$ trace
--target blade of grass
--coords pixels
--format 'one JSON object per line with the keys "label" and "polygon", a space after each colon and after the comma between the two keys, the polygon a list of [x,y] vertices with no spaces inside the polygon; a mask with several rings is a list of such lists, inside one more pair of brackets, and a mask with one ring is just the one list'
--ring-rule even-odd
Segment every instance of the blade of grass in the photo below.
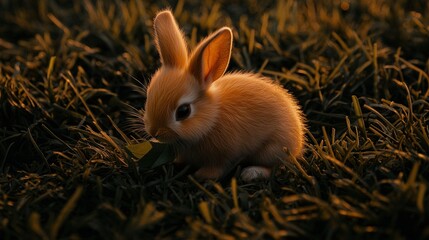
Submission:
{"label": "blade of grass", "polygon": [[380,81],[378,73],[379,72],[378,61],[378,52],[377,43],[374,43],[373,46],[373,58],[372,58],[374,69],[374,77],[373,86],[374,94],[376,99],[379,99],[379,92],[378,90]]}
{"label": "blade of grass", "polygon": [[208,224],[212,224],[213,221],[211,216],[207,201],[203,201],[199,203],[198,207],[200,211],[200,212],[204,219]]}
{"label": "blade of grass", "polygon": [[419,162],[415,162],[412,168],[407,181],[405,185],[404,184],[404,189],[407,190],[414,187],[415,186],[418,173],[421,163]]}
{"label": "blade of grass", "polygon": [[45,231],[44,230],[41,225],[40,216],[40,214],[36,212],[32,212],[30,215],[28,222],[29,225],[31,230],[38,236],[42,239],[44,240],[48,240],[49,238]]}
{"label": "blade of grass", "polygon": [[188,179],[202,191],[212,200],[213,200],[217,203],[219,203],[216,197],[209,191],[198,182],[190,175],[188,175]]}
{"label": "blade of grass", "polygon": [[358,125],[362,132],[365,140],[368,138],[366,129],[365,124],[363,117],[362,111],[360,106],[358,98],[354,95],[352,97],[353,110],[354,109],[356,117],[357,117]]}
{"label": "blade of grass", "polygon": [[83,192],[83,188],[82,186],[78,186],[72,195],[62,209],[53,224],[50,230],[50,239],[57,239],[59,231],[61,227],[67,218],[74,209]]}
{"label": "blade of grass", "polygon": [[235,177],[234,176],[231,180],[231,192],[234,205],[234,208],[239,209],[237,189],[237,181]]}
{"label": "blade of grass", "polygon": [[47,80],[48,84],[47,89],[48,89],[49,97],[51,103],[54,103],[55,99],[54,94],[52,80],[51,76],[54,68],[56,57],[57,56],[52,56],[49,61],[49,65],[47,71]]}
{"label": "blade of grass", "polygon": [[38,154],[41,158],[48,169],[51,170],[50,166],[45,156],[39,147],[34,138],[31,132],[31,127],[27,129],[27,134],[33,146],[36,150]]}
{"label": "blade of grass", "polygon": [[425,194],[427,189],[427,185],[425,184],[419,184],[418,187],[418,191],[416,200],[417,202],[417,206],[420,212],[421,213],[425,213],[425,203],[424,205],[425,198]]}

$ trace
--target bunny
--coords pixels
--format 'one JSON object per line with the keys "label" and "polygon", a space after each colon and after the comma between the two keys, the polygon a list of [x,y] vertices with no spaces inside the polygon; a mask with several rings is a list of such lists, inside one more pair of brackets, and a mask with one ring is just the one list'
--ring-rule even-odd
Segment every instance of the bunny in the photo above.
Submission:
{"label": "bunny", "polygon": [[246,183],[255,179],[269,177],[274,166],[291,157],[301,157],[305,142],[305,119],[294,97],[281,87],[268,78],[250,73],[237,72],[224,74],[230,61],[233,35],[230,28],[224,27],[215,32],[199,43],[196,48],[189,54],[185,39],[172,14],[168,9],[158,13],[154,20],[154,35],[156,47],[160,56],[162,65],[152,77],[147,89],[147,97],[145,105],[144,122],[146,132],[159,141],[169,143],[175,147],[177,155],[175,160],[196,167],[195,177],[202,179],[218,179],[224,176],[240,163],[244,167],[240,176]]}

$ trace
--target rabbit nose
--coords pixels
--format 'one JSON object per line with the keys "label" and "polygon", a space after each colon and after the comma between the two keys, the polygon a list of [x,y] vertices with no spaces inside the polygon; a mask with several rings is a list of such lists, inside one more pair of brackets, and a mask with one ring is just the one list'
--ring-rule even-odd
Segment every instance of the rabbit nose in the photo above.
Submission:
{"label": "rabbit nose", "polygon": [[154,137],[152,138],[157,138],[159,136],[159,132],[158,129],[154,128],[150,128],[152,129],[149,129],[148,134],[149,132],[150,136]]}
{"label": "rabbit nose", "polygon": [[158,140],[163,137],[164,134],[165,136],[165,129],[161,128],[159,130],[158,128],[153,137],[157,139]]}
{"label": "rabbit nose", "polygon": [[169,135],[169,130],[166,128],[161,128],[157,129],[153,131],[155,133],[151,136],[153,137],[157,140],[162,142],[167,140]]}

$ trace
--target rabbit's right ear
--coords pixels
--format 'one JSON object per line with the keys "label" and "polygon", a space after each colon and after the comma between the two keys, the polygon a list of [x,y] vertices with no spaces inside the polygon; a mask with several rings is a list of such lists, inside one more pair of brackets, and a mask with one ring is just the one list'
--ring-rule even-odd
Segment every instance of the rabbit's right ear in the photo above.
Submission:
{"label": "rabbit's right ear", "polygon": [[192,54],[190,58],[190,62],[188,66],[188,70],[190,71],[203,87],[207,87],[223,75],[227,68],[230,60],[232,47],[232,39],[233,37],[231,29],[227,27],[223,27],[216,32],[212,34],[199,44]]}
{"label": "rabbit's right ear", "polygon": [[184,68],[187,64],[188,56],[188,52],[186,43],[184,37],[175,20],[170,10],[166,10],[157,14],[154,20],[155,42],[158,51],[160,55],[162,64],[175,67]]}

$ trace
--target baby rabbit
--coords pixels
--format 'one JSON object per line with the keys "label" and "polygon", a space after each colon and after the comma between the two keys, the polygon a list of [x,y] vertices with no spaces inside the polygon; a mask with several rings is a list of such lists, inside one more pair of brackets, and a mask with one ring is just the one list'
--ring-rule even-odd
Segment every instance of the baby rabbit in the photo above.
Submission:
{"label": "baby rabbit", "polygon": [[303,114],[292,95],[269,79],[255,74],[238,72],[224,74],[230,61],[233,35],[230,28],[224,27],[215,32],[205,39],[189,54],[183,35],[170,11],[159,12],[154,20],[155,41],[162,65],[153,76],[147,89],[147,98],[144,117],[145,129],[150,135],[160,141],[172,144],[177,152],[176,161],[187,163],[199,169],[195,173],[196,178],[217,179],[225,175],[240,162],[244,167],[240,177],[245,181],[250,181],[256,178],[268,178],[273,167],[292,156],[298,157],[302,154],[305,140],[304,133],[305,127]]}

